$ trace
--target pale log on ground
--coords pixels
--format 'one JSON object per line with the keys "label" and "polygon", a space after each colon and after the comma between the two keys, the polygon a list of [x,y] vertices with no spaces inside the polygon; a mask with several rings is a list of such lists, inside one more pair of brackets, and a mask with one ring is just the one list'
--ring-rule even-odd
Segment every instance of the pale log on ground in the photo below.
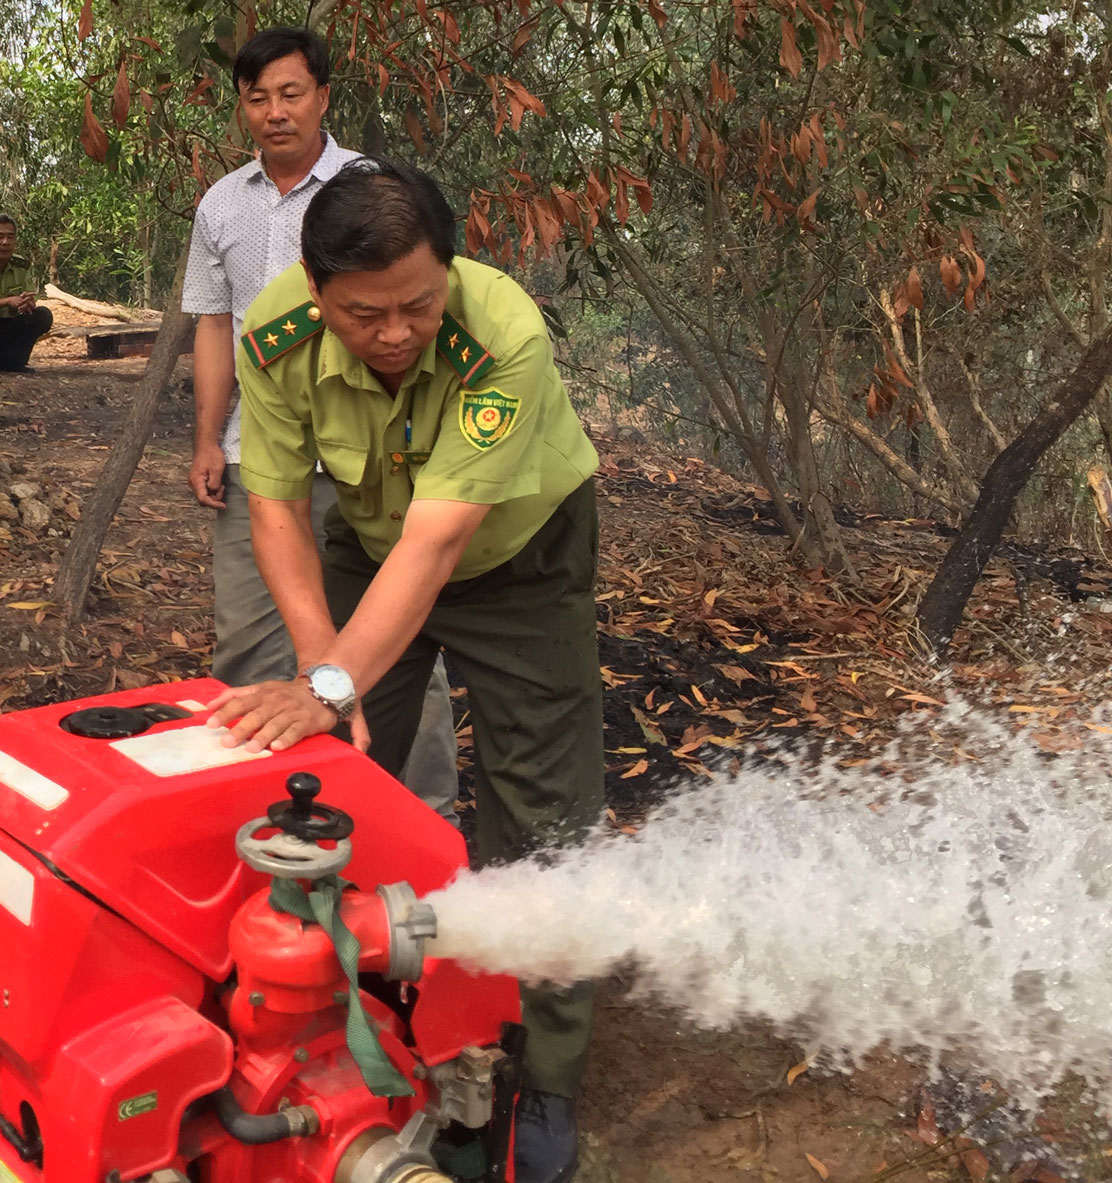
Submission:
{"label": "pale log on ground", "polygon": [[53,284],[47,283],[44,289],[47,298],[61,302],[77,310],[94,315],[122,321],[156,319],[162,315],[156,310],[150,309],[129,309],[109,303],[81,298],[64,291]]}

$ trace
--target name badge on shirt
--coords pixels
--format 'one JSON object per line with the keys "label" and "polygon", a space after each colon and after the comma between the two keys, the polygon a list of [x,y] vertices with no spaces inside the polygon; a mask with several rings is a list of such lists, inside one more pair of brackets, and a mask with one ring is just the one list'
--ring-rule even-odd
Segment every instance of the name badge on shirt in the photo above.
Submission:
{"label": "name badge on shirt", "polygon": [[394,464],[422,464],[428,461],[431,455],[431,451],[399,451],[391,454],[391,459]]}

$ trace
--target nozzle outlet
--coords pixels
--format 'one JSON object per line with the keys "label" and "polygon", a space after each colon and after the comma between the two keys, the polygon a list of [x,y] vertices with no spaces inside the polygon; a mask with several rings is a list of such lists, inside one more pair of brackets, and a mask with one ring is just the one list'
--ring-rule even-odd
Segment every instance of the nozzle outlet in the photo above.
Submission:
{"label": "nozzle outlet", "polygon": [[425,940],[436,936],[437,922],[431,905],[417,898],[413,889],[407,882],[378,886],[377,893],[385,905],[390,929],[390,943],[389,964],[385,975],[389,980],[416,982],[422,976],[425,951]]}

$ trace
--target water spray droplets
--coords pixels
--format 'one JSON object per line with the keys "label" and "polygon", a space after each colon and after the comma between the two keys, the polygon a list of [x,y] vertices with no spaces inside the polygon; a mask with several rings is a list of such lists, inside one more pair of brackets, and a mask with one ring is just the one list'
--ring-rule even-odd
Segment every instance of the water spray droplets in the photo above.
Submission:
{"label": "water spray droplets", "polygon": [[[726,1027],[742,1019],[765,1019],[781,1034],[825,1051],[830,1061],[847,1064],[878,1045],[959,1053],[971,1070],[987,1073],[1030,1102],[1072,1068],[1098,1081],[1112,1063],[1112,740],[1097,731],[1087,751],[1053,760],[985,717],[956,706],[933,718],[931,728],[908,726],[875,764],[848,769],[783,760],[673,796],[632,838],[602,832],[556,855],[464,875],[431,898],[441,934],[431,951],[483,970],[566,983],[629,969],[635,995],[662,999],[702,1026]],[[970,756],[955,767],[944,762],[957,748]]]}

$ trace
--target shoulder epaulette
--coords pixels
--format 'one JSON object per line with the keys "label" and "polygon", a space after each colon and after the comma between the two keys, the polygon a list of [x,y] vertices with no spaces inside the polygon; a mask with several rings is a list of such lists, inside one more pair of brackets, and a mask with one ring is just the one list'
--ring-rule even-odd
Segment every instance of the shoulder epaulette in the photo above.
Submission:
{"label": "shoulder epaulette", "polygon": [[243,335],[241,339],[252,365],[257,369],[264,368],[293,348],[316,335],[324,328],[319,308],[310,300],[303,304],[275,318],[271,321]]}
{"label": "shoulder epaulette", "polygon": [[496,359],[449,314],[445,312],[437,338],[437,351],[452,367],[466,386],[473,386],[496,363]]}
{"label": "shoulder epaulette", "polygon": [[9,264],[14,267],[26,270],[29,270],[30,266],[29,261],[25,258],[13,255],[9,260]]}

